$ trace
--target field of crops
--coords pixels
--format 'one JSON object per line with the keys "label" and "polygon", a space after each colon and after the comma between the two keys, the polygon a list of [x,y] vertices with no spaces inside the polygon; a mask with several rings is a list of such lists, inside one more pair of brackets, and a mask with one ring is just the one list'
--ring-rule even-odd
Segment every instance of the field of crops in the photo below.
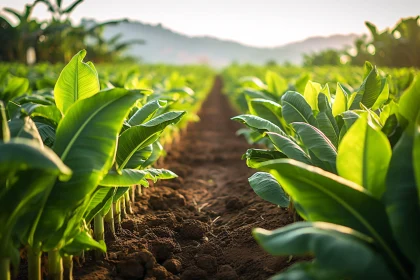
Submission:
{"label": "field of crops", "polygon": [[84,61],[86,51],[81,50],[65,65],[38,64],[31,66],[16,64],[0,64],[0,175],[0,280],[20,279],[268,279],[415,279],[419,276],[420,233],[420,73],[415,69],[378,69],[368,62],[362,67],[320,67],[306,68],[290,66],[259,67],[250,65],[231,65],[217,74],[215,70],[204,66],[183,66],[119,64],[95,64]]}
{"label": "field of crops", "polygon": [[225,78],[229,83],[229,91],[232,102],[243,114],[232,118],[248,127],[237,132],[253,144],[262,144],[257,148],[248,149],[244,155],[248,166],[259,171],[249,178],[250,185],[261,198],[295,213],[295,223],[272,231],[259,228],[253,229],[253,235],[261,246],[270,254],[283,256],[312,254],[315,260],[299,262],[273,279],[413,279],[418,276],[420,213],[419,202],[420,170],[420,75],[413,69],[387,70],[383,73],[367,61],[364,68],[331,68],[316,69],[296,76],[301,69],[284,69],[276,72],[267,71],[261,80],[262,69],[252,69],[258,76],[239,77],[250,68],[231,67],[224,72]]}

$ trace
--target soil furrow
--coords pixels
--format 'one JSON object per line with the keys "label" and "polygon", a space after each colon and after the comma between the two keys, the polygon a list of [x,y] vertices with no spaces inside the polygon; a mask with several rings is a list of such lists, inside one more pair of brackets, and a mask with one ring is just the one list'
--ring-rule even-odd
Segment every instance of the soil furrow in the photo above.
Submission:
{"label": "soil furrow", "polygon": [[191,124],[181,138],[180,142],[172,145],[161,167],[167,168],[178,174],[179,178],[168,181],[162,181],[144,190],[142,196],[138,197],[134,209],[135,213],[123,222],[117,240],[108,243],[108,260],[84,265],[76,270],[76,279],[225,279],[265,279],[289,265],[287,258],[273,257],[265,253],[256,243],[251,234],[252,228],[258,227],[274,229],[292,222],[292,217],[285,211],[258,198],[249,186],[247,179],[255,172],[247,168],[241,157],[249,146],[243,138],[238,137],[234,134],[241,126],[229,119],[235,114],[222,92],[222,84],[220,79],[216,79],[212,91],[203,105],[200,114],[200,122]]}

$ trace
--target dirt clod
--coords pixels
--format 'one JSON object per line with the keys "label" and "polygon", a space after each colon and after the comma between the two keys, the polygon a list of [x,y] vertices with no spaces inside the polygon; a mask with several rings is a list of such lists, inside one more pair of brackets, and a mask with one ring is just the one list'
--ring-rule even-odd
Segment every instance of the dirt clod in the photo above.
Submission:
{"label": "dirt clod", "polygon": [[244,207],[244,203],[237,197],[228,197],[225,201],[226,209],[229,210],[239,210],[243,208]]}
{"label": "dirt clod", "polygon": [[196,262],[198,267],[204,270],[210,274],[214,274],[217,270],[217,261],[216,257],[209,255],[201,255],[197,257]]}
{"label": "dirt clod", "polygon": [[150,276],[152,276],[156,278],[156,280],[166,280],[170,275],[170,274],[163,266],[159,265],[158,265],[154,267],[153,268],[150,272]]}
{"label": "dirt clod", "polygon": [[150,250],[153,254],[158,262],[162,262],[166,260],[171,257],[174,251],[177,247],[177,244],[170,238],[160,238],[156,240],[153,240],[149,242]]}
{"label": "dirt clod", "polygon": [[189,220],[185,220],[180,233],[184,238],[198,240],[204,237],[208,229],[207,225],[200,221],[191,219]]}
{"label": "dirt clod", "polygon": [[235,270],[229,265],[223,265],[219,267],[216,277],[219,280],[237,280],[238,278],[238,276]]}
{"label": "dirt clod", "polygon": [[182,273],[181,280],[204,280],[208,279],[206,271],[203,270],[197,267],[190,267]]}
{"label": "dirt clod", "polygon": [[139,258],[143,264],[144,264],[147,269],[151,268],[155,265],[156,261],[155,257],[153,255],[150,251],[146,250],[141,250],[138,254]]}
{"label": "dirt clod", "polygon": [[167,259],[163,264],[167,271],[171,272],[172,274],[176,274],[180,273],[182,266],[181,262],[177,259]]}
{"label": "dirt clod", "polygon": [[144,275],[144,268],[142,264],[138,261],[134,259],[132,259],[128,260],[122,261],[118,263],[117,268],[118,276],[119,276],[124,279],[138,279],[143,277]]}

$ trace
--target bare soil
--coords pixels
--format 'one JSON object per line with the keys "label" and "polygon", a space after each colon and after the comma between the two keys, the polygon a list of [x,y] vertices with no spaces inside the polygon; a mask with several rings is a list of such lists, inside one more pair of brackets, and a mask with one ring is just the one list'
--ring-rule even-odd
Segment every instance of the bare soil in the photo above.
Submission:
{"label": "bare soil", "polygon": [[143,191],[143,195],[137,198],[134,208],[135,213],[123,221],[117,240],[108,242],[108,256],[106,260],[98,262],[89,259],[81,266],[75,265],[75,279],[181,279],[186,280],[221,279],[225,280],[244,279],[266,279],[290,265],[288,258],[270,256],[257,245],[251,234],[252,228],[259,227],[267,229],[274,229],[290,223],[294,220],[288,212],[262,200],[252,191],[247,180],[255,171],[248,168],[241,157],[249,146],[245,140],[234,134],[241,126],[229,119],[236,114],[221,91],[222,87],[221,80],[216,79],[213,89],[199,114],[201,121],[190,125],[187,132],[182,135],[180,142],[172,145],[161,167],[170,169],[180,176],[174,180],[162,181]]}

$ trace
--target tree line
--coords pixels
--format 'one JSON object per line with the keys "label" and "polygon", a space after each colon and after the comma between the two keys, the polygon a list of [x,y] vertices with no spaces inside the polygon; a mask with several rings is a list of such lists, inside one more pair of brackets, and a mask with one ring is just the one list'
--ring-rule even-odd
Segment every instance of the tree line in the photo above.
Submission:
{"label": "tree line", "polygon": [[[29,59],[38,62],[65,63],[69,61],[74,53],[81,49],[86,49],[89,55],[88,59],[95,62],[111,61],[123,59],[123,53],[130,45],[145,43],[141,40],[121,41],[122,34],[115,35],[111,38],[105,38],[104,31],[105,26],[117,24],[127,20],[108,21],[103,23],[88,25],[75,25],[70,18],[71,13],[85,0],[76,0],[68,6],[63,6],[62,0],[36,0],[31,4],[27,4],[22,12],[11,8],[4,8],[0,16],[0,43],[0,61],[27,63]],[[32,17],[32,12],[37,5],[45,5],[51,17],[47,20],[40,21]],[[13,17],[17,23],[13,25],[7,17]]]}
{"label": "tree line", "polygon": [[339,65],[345,63],[362,66],[366,61],[370,61],[377,65],[385,67],[415,67],[420,68],[420,16],[401,19],[393,29],[388,28],[380,32],[375,25],[369,22],[365,23],[370,33],[370,37],[365,35],[357,39],[354,45],[351,49],[341,50],[326,50],[315,53],[304,55],[304,66]]}

